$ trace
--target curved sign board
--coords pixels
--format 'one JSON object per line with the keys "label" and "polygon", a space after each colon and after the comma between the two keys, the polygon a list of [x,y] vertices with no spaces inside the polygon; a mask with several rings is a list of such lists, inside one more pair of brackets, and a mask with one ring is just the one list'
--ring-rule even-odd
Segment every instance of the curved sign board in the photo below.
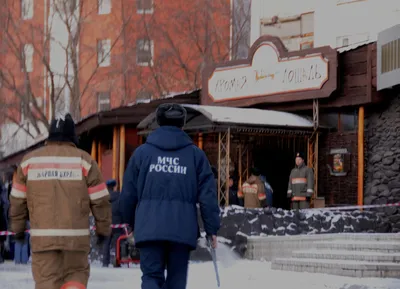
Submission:
{"label": "curved sign board", "polygon": [[250,58],[246,60],[236,61],[225,64],[206,68],[203,77],[204,84],[203,89],[202,104],[208,104],[213,103],[218,104],[244,106],[262,102],[282,102],[327,97],[336,89],[337,51],[325,46],[322,51],[328,52],[329,58],[323,53],[315,49],[311,49],[292,53],[288,53],[279,39],[274,37],[263,37],[257,41],[251,50]]}

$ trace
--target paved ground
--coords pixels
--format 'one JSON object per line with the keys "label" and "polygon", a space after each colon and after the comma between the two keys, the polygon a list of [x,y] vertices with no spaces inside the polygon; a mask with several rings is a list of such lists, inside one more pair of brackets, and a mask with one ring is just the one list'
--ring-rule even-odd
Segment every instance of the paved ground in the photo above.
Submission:
{"label": "paved ground", "polygon": [[[220,264],[221,284],[221,288],[238,289],[264,288],[295,289],[400,289],[400,279],[381,279],[375,278],[361,279],[342,277],[319,274],[274,271],[270,269],[270,263],[266,262],[250,261],[238,261],[225,267]],[[140,280],[141,274],[139,268],[100,268],[97,266],[92,266],[92,272],[89,284],[88,289],[108,289],[112,288],[125,289],[140,288]],[[0,288],[5,289],[34,289],[34,285],[29,266],[16,266],[11,263],[0,265]],[[211,262],[191,264],[190,268],[188,284],[188,289],[208,289],[217,288],[212,264]]]}

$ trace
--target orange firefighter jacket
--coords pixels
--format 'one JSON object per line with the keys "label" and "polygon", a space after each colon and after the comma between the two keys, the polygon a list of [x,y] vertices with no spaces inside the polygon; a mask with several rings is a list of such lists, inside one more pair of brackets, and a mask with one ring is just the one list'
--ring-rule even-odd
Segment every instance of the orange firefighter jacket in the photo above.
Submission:
{"label": "orange firefighter jacket", "polygon": [[87,153],[79,149],[72,143],[60,142],[49,142],[45,146],[27,154],[18,167],[13,183],[10,199],[11,204],[10,211],[11,230],[17,233],[24,232],[29,213],[31,228],[30,232],[32,252],[55,250],[88,251],[90,247],[89,214],[92,210],[96,225],[96,233],[107,237],[111,232],[111,206],[109,200],[109,194],[97,164]]}
{"label": "orange firefighter jacket", "polygon": [[247,208],[261,208],[266,206],[266,198],[265,187],[263,183],[260,179],[259,177],[251,175],[249,178],[242,186],[242,190],[238,190],[238,195],[239,199],[244,199],[244,207]]}

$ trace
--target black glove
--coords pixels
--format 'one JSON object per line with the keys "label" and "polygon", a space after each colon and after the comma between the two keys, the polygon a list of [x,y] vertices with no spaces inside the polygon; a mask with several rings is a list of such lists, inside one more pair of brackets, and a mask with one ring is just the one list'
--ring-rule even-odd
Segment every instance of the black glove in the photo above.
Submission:
{"label": "black glove", "polygon": [[102,235],[97,235],[97,246],[101,246],[99,247],[103,246],[104,242],[105,242],[107,237]]}
{"label": "black glove", "polygon": [[19,243],[23,243],[25,240],[25,233],[23,232],[19,232],[21,233],[16,233],[14,237],[14,240]]}

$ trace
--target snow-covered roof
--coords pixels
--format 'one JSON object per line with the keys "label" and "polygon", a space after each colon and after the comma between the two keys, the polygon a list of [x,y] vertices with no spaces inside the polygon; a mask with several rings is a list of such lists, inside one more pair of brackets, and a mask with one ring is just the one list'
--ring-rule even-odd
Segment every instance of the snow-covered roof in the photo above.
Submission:
{"label": "snow-covered roof", "polygon": [[367,45],[373,43],[377,41],[377,39],[372,38],[366,41],[354,43],[354,44],[339,48],[336,50],[340,53],[342,53],[353,50],[362,46]]}
{"label": "snow-covered roof", "polygon": [[265,110],[250,108],[241,108],[221,106],[190,105],[189,105],[183,105],[187,108],[192,108],[208,118],[211,122],[218,123],[243,124],[249,125],[283,127],[299,127],[308,128],[313,127],[313,123],[309,120],[305,118],[295,114],[285,112],[269,110]]}
{"label": "snow-covered roof", "polygon": [[[241,125],[255,127],[282,128],[304,128],[308,129],[313,127],[312,121],[304,117],[295,114],[284,112],[269,110],[264,110],[252,108],[240,108],[221,106],[212,106],[200,105],[184,104],[183,106],[187,109],[188,115],[188,121],[185,128],[189,129],[193,127],[198,127],[206,125],[205,122],[216,124]],[[138,126],[139,129],[154,130],[157,126],[155,119],[155,112],[153,112],[140,122]]]}

